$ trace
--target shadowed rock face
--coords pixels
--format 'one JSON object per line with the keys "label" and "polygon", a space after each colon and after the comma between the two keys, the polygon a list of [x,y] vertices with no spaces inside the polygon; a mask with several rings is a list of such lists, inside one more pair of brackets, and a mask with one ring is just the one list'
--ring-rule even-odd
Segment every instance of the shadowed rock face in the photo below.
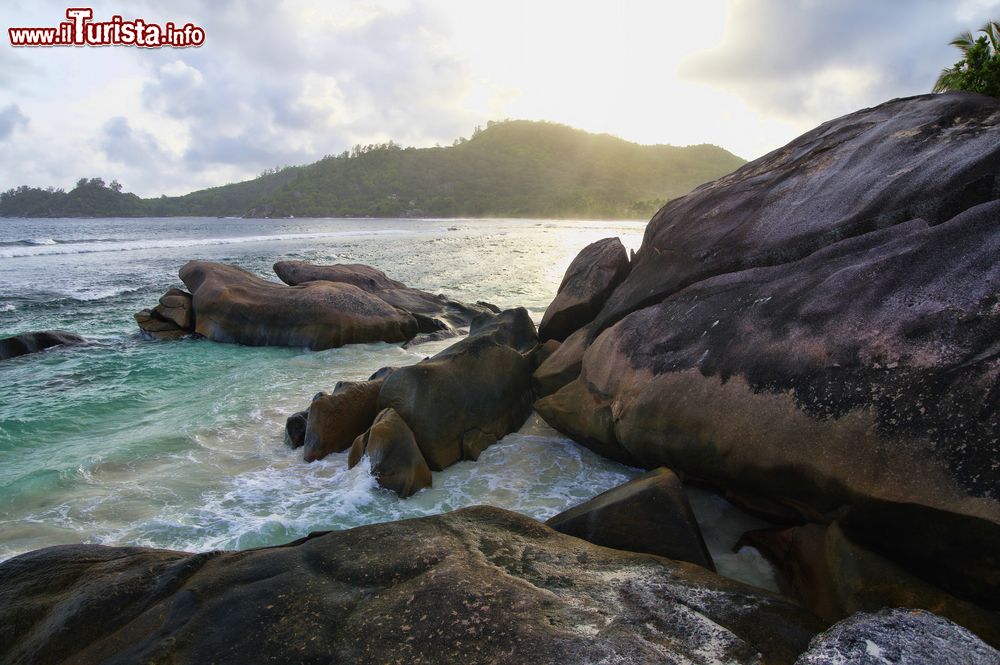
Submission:
{"label": "shadowed rock face", "polygon": [[63,331],[41,331],[25,333],[0,340],[0,360],[12,358],[41,351],[59,345],[74,345],[86,343],[85,339],[75,334]]}
{"label": "shadowed rock face", "polygon": [[0,659],[4,662],[104,662],[239,663],[260,662],[557,663],[705,661],[791,663],[817,630],[814,621],[788,600],[717,576],[698,567],[661,558],[606,549],[558,533],[530,519],[495,508],[478,507],[432,517],[315,535],[289,545],[243,552],[194,554],[157,550],[79,545],[47,548],[0,563]]}
{"label": "shadowed rock face", "polygon": [[796,665],[832,665],[844,663],[933,663],[940,665],[992,665],[1000,661],[1000,652],[988,646],[967,630],[929,612],[914,609],[894,608],[870,614],[860,612],[842,621],[812,640],[809,650],[796,661]]}
{"label": "shadowed rock face", "polygon": [[767,557],[779,572],[779,582],[783,591],[801,602],[804,607],[821,618],[832,623],[859,611],[876,611],[884,607],[909,607],[932,611],[971,630],[988,643],[1000,645],[1000,613],[957,598],[949,593],[910,574],[893,562],[861,545],[845,534],[839,522],[827,526],[813,524],[781,530],[775,529],[747,532],[736,546],[749,545],[756,548]]}
{"label": "shadowed rock face", "polygon": [[[868,510],[908,507],[891,513],[900,531],[919,532],[929,514],[942,531],[933,540],[968,542],[984,594],[1000,595],[996,556],[986,550],[1000,524],[1000,199],[1000,101],[973,94],[949,94],[899,100],[832,121],[773,153],[663,208],[652,220],[630,272],[595,321],[578,378],[535,405],[546,421],[596,450],[630,456],[648,468],[665,465],[728,489],[779,501],[809,519],[828,520],[849,505],[859,520]],[[970,579],[951,565],[937,582],[970,593]],[[911,567],[930,567],[930,558],[917,553]],[[562,354],[567,342],[539,370]]]}
{"label": "shadowed rock face", "polygon": [[583,249],[569,266],[559,287],[556,297],[546,310],[539,327],[539,337],[543,342],[552,339],[561,341],[594,318],[605,304],[607,298],[628,272],[629,266],[628,254],[618,238],[608,238],[594,242]]}
{"label": "shadowed rock face", "polygon": [[350,344],[376,341],[403,342],[417,334],[417,324],[414,318],[357,287],[346,283],[312,282],[293,287],[266,281],[236,267],[203,261],[191,261],[181,268],[179,276],[192,293],[197,333],[216,341],[254,345],[302,346],[318,350]]}
{"label": "shadowed rock face", "polygon": [[705,543],[681,482],[673,472],[665,468],[659,468],[550,518],[546,524],[559,531],[605,547],[654,554],[675,560],[690,562],[715,571],[714,563]]}
{"label": "shadowed rock face", "polygon": [[410,427],[429,467],[437,472],[463,459],[475,460],[485,448],[522,425],[531,412],[531,392],[532,352],[537,342],[534,326],[526,310],[519,308],[493,316],[485,316],[473,322],[471,335],[432,357],[417,364],[397,369],[386,378],[379,396],[379,409],[393,408]]}
{"label": "shadowed rock face", "polygon": [[455,333],[458,329],[468,327],[474,318],[484,313],[497,313],[496,309],[485,304],[470,305],[418,289],[408,287],[404,284],[388,277],[381,271],[363,264],[314,265],[301,261],[281,261],[274,264],[273,269],[280,279],[291,286],[317,281],[351,284],[381,299],[394,307],[412,314],[417,320],[420,333],[442,333],[446,330]]}

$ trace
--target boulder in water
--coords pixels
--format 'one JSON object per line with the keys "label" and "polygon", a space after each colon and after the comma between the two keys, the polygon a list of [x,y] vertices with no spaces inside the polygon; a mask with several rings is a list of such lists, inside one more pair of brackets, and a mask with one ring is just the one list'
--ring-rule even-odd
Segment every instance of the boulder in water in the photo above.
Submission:
{"label": "boulder in water", "polygon": [[212,340],[250,345],[302,346],[317,350],[357,343],[380,341],[402,342],[414,337],[418,327],[412,316],[397,309],[357,287],[346,283],[312,282],[293,287],[266,281],[234,266],[202,261],[191,261],[181,268],[180,276],[193,295],[196,331]]}
{"label": "boulder in water", "polygon": [[0,360],[8,359],[44,350],[56,346],[64,345],[68,346],[85,344],[86,340],[82,337],[73,333],[63,331],[53,330],[22,333],[18,335],[0,339]]}
{"label": "boulder in water", "polygon": [[355,466],[366,456],[370,459],[371,472],[381,486],[395,492],[402,498],[407,498],[421,489],[432,485],[432,475],[417,445],[411,430],[393,409],[385,409],[378,414],[370,428],[355,439],[351,448],[348,461],[349,469]]}
{"label": "boulder in water", "polygon": [[522,425],[531,412],[531,353],[537,341],[533,324],[526,310],[520,308],[476,319],[470,335],[430,358],[413,365],[399,368],[386,378],[378,398],[379,409],[393,408],[409,426],[428,465],[432,470],[439,471],[463,459],[475,460],[485,448]]}
{"label": "boulder in water", "polygon": [[306,426],[304,434],[304,460],[309,462],[321,459],[331,453],[342,452],[350,448],[355,439],[369,428],[378,413],[377,403],[382,381],[363,381],[361,382],[339,382],[332,394],[320,393],[315,396],[307,411]]}

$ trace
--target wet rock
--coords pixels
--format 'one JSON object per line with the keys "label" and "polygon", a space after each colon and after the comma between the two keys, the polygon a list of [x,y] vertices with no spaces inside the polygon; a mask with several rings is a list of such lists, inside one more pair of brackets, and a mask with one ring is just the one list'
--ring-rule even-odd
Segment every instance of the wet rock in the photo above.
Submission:
{"label": "wet rock", "polygon": [[643,475],[546,520],[547,525],[563,533],[581,538],[595,544],[622,550],[654,554],[679,561],[686,561],[714,571],[714,565],[680,480],[670,469],[660,468]]}
{"label": "wet rock", "polygon": [[715,575],[702,568],[657,557],[607,549],[558,533],[522,515],[482,506],[436,516],[314,535],[284,546],[237,552],[188,553],[138,548],[77,545],[48,548],[0,562],[0,662],[149,662],[237,664],[263,662],[554,663],[793,662],[817,630],[813,619],[786,599]]}
{"label": "wet rock", "polygon": [[286,423],[284,435],[284,444],[291,448],[296,450],[304,445],[308,414],[308,410],[293,414],[286,419]]}
{"label": "wet rock", "polygon": [[192,292],[196,331],[212,340],[250,345],[302,346],[316,350],[341,346],[345,344],[380,341],[404,342],[417,333],[417,322],[407,314],[351,284],[319,281],[306,283],[300,286],[288,286],[266,281],[233,266],[201,261],[190,261],[180,269],[180,278]]}
{"label": "wet rock", "polygon": [[462,459],[476,460],[482,450],[524,423],[531,410],[531,353],[537,341],[533,325],[526,310],[520,308],[493,315],[479,317],[473,323],[470,335],[432,357],[414,365],[399,368],[386,378],[379,396],[379,409],[393,408],[409,426],[428,465],[432,470],[439,471]]}
{"label": "wet rock", "polygon": [[350,448],[356,438],[371,426],[379,410],[377,405],[382,380],[358,382],[339,382],[332,394],[320,393],[314,398],[307,412],[303,457],[306,462],[319,460],[331,453],[342,452]]}
{"label": "wet rock", "polygon": [[592,320],[601,310],[612,291],[627,275],[629,268],[629,257],[618,237],[598,240],[584,248],[570,264],[559,287],[555,298],[546,310],[539,326],[539,339],[543,341],[551,339],[561,341]]}
{"label": "wet rock", "polygon": [[994,665],[1000,661],[1000,652],[983,643],[977,636],[946,619],[918,609],[891,608],[874,613],[858,613],[840,622],[812,640],[808,650],[796,661],[796,665],[837,665],[845,663],[901,663],[947,665]]}
{"label": "wet rock", "polygon": [[[629,273],[589,327],[579,377],[535,404],[545,421],[603,454],[651,468],[663,465],[712,484],[803,510],[802,517],[832,519],[848,509],[862,511],[874,506],[914,506],[891,511],[899,532],[921,533],[921,514],[938,513],[933,542],[967,543],[969,560],[989,561],[988,541],[974,538],[984,523],[1000,528],[1000,367],[996,343],[1000,321],[1000,100],[964,93],[904,98],[828,122],[776,151],[663,207],[650,223]],[[971,575],[950,564],[937,569],[937,585],[969,588]],[[1000,575],[995,556],[974,575],[994,590]],[[536,377],[570,347],[569,340],[536,371]]]}
{"label": "wet rock", "polygon": [[354,440],[348,459],[349,468],[353,468],[366,456],[370,459],[371,472],[382,487],[394,491],[402,498],[407,498],[421,489],[432,485],[432,475],[417,445],[411,430],[393,409],[385,409],[379,413],[369,429]]}
{"label": "wet rock", "polygon": [[85,344],[86,340],[81,336],[68,332],[55,330],[53,331],[45,331],[29,332],[5,338],[0,340],[0,360],[12,358],[41,351],[56,346]]}

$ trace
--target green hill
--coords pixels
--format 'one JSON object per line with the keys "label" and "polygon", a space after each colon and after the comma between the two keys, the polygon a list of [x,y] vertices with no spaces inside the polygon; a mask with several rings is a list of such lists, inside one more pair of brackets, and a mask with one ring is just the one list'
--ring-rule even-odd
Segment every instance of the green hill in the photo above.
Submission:
{"label": "green hill", "polygon": [[[716,146],[642,146],[605,134],[596,135],[554,123],[521,121],[491,123],[468,139],[458,139],[452,147],[403,148],[393,143],[363,146],[306,166],[283,168],[249,181],[197,191],[183,196],[143,199],[105,187],[101,198],[92,191],[63,192],[22,187],[0,195],[0,216],[172,216],[176,215],[281,217],[410,216],[456,217],[461,216],[646,218],[669,199],[685,194],[699,184],[719,177],[742,165],[745,161]],[[97,179],[80,181],[89,189]]]}

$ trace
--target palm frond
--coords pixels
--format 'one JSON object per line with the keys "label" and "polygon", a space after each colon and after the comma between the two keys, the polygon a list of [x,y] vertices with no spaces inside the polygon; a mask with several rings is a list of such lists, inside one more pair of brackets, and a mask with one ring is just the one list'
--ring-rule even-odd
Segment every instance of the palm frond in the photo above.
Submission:
{"label": "palm frond", "polygon": [[975,42],[975,38],[971,31],[965,31],[952,40],[949,44],[959,48],[964,52],[973,46]]}

